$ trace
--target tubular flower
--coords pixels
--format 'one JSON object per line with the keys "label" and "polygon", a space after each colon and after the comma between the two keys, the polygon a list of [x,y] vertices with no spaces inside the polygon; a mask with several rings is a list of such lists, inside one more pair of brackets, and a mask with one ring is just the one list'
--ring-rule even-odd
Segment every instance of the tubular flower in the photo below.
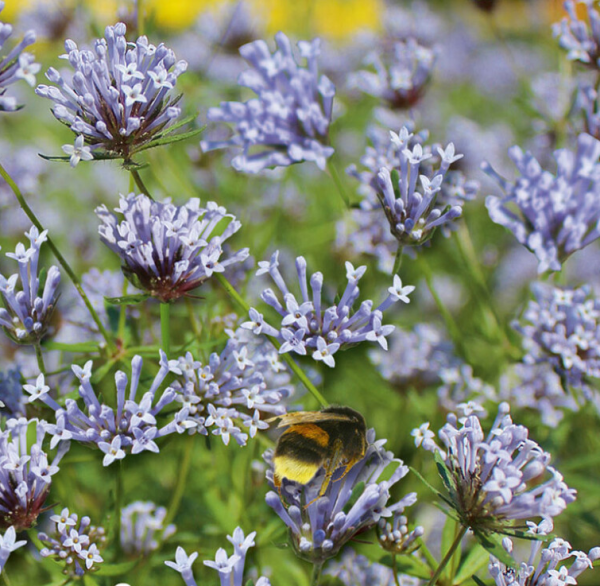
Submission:
{"label": "tubular flower", "polygon": [[[52,315],[58,298],[57,289],[60,282],[60,273],[58,267],[52,266],[48,271],[42,294],[38,296],[40,284],[38,273],[39,258],[41,245],[48,239],[46,229],[40,234],[36,227],[32,227],[26,235],[30,241],[30,247],[26,249],[22,243],[18,244],[14,253],[6,253],[7,256],[17,261],[19,266],[19,273],[11,276],[7,279],[0,274],[0,292],[4,300],[6,308],[0,308],[0,324],[11,339],[20,344],[34,344],[39,343],[48,331]],[[19,280],[21,285],[21,290],[16,290]]]}
{"label": "tubular flower", "polygon": [[549,464],[551,456],[540,448],[538,444],[528,438],[528,428],[511,423],[508,403],[501,403],[495,422],[485,438],[478,415],[468,413],[459,420],[453,412],[448,415],[447,423],[438,433],[447,451],[441,451],[433,439],[434,435],[425,424],[412,432],[416,445],[438,453],[443,461],[443,477],[448,496],[443,498],[457,513],[461,524],[477,533],[484,533],[505,530],[510,521],[530,519],[536,517],[553,517],[561,513],[576,497],[576,491],[565,484],[562,475]]}
{"label": "tubular flower", "polygon": [[257,97],[244,103],[234,102],[222,102],[220,106],[208,110],[208,120],[235,124],[236,133],[229,141],[201,141],[201,147],[204,152],[228,146],[243,147],[243,152],[231,161],[236,170],[251,173],[256,173],[268,167],[286,166],[303,161],[314,161],[321,169],[325,168],[327,159],[335,151],[327,144],[335,86],[325,75],[318,76],[317,58],[320,53],[320,39],[298,42],[301,57],[307,58],[307,67],[300,67],[295,59],[290,42],[286,35],[280,32],[275,35],[277,49],[272,55],[265,41],[260,40],[249,43],[240,48],[240,53],[254,68],[239,75],[238,83],[256,93]]}
{"label": "tubular flower", "polygon": [[[308,484],[303,485],[283,479],[280,494],[272,491],[266,494],[266,501],[289,528],[292,545],[298,556],[312,562],[322,562],[334,556],[355,535],[375,525],[383,518],[391,517],[395,513],[416,502],[416,493],[410,493],[396,503],[388,504],[390,488],[408,473],[408,467],[383,447],[387,440],[375,440],[375,432],[371,428],[367,433],[368,446],[364,457],[346,473],[343,465],[335,471],[323,497],[317,499],[325,476],[323,467]],[[268,450],[263,457],[270,467],[267,472],[267,479],[273,488],[272,450]],[[397,464],[389,480],[378,480],[389,464]],[[350,507],[349,503],[355,487],[364,482],[363,491]]]}
{"label": "tubular flower", "polygon": [[514,183],[510,183],[496,173],[487,162],[482,165],[482,169],[497,180],[505,193],[503,197],[490,196],[486,197],[486,206],[492,221],[509,229],[519,242],[535,254],[538,260],[538,270],[540,274],[548,270],[557,271],[561,270],[563,262],[572,254],[588,245],[600,236],[599,222],[600,218],[600,142],[587,133],[581,133],[577,140],[577,151],[574,153],[566,149],[557,150],[554,154],[557,164],[556,176],[542,169],[539,163],[531,153],[524,153],[517,145],[509,149],[509,155],[522,175]]}
{"label": "tubular flower", "polygon": [[[164,352],[160,351],[160,368],[154,379],[150,388],[138,402],[136,396],[138,392],[143,363],[141,356],[134,356],[131,365],[131,381],[122,370],[115,373],[116,395],[116,408],[101,403],[98,395],[91,385],[92,369],[92,361],[88,361],[83,368],[73,364],[72,370],[80,382],[79,395],[85,404],[82,410],[74,399],[67,399],[64,409],[48,395],[49,388],[43,384],[43,375],[39,376],[37,386],[28,385],[24,388],[32,395],[30,401],[38,398],[55,412],[56,424],[48,427],[48,431],[53,437],[53,445],[62,441],[72,440],[95,445],[104,453],[103,465],[108,466],[117,460],[124,459],[127,453],[136,454],[146,450],[157,453],[159,449],[154,440],[174,432],[183,433],[185,429],[181,422],[187,417],[187,409],[180,410],[165,426],[159,428],[157,417],[161,410],[175,400],[175,390],[170,387],[166,388],[156,401],[157,392],[172,366],[168,361]],[[129,391],[126,399],[128,383]]]}
{"label": "tubular flower", "polygon": [[[102,223],[99,227],[100,238],[110,249],[121,257],[124,273],[135,286],[163,302],[173,301],[200,286],[215,273],[223,272],[229,265],[243,261],[250,255],[247,247],[223,259],[223,243],[241,228],[241,223],[221,206],[209,201],[205,209],[200,206],[200,199],[192,198],[183,206],[174,206],[169,200],[154,202],[144,194],[136,195],[131,193],[126,196],[121,195],[119,207],[115,211],[125,217],[121,222],[103,205],[95,210]],[[217,227],[221,228],[223,219],[228,223],[218,235],[211,235]]]}
{"label": "tubular flower", "polygon": [[[59,471],[58,464],[69,448],[69,442],[63,443],[59,448],[51,464],[49,464],[48,457],[42,446],[48,427],[45,422],[32,419],[19,418],[6,421],[6,430],[0,433],[0,527],[6,528],[12,526],[18,530],[27,529],[34,525],[39,515],[44,509],[44,504],[49,492],[53,475]],[[35,427],[35,442],[28,446],[28,431],[30,424]]]}
{"label": "tubular flower", "polygon": [[[83,137],[79,146],[82,159],[91,153],[83,145],[83,141],[92,149],[99,149],[109,157],[121,158],[128,162],[135,153],[151,146],[154,139],[160,138],[181,114],[181,109],[176,105],[180,97],[170,97],[169,93],[175,86],[178,76],[187,69],[186,61],[177,61],[174,53],[162,43],[158,46],[151,44],[145,36],[139,37],[135,43],[128,43],[125,38],[126,24],[120,23],[105,28],[105,38],[96,40],[93,50],[79,50],[77,44],[71,40],[65,41],[66,57],[75,74],[66,78],[53,67],[46,72],[48,80],[58,86],[39,85],[36,89],[36,94],[54,101],[53,115],[60,121],[66,124],[77,135]],[[72,152],[71,165],[75,165]]]}
{"label": "tubular flower", "polygon": [[593,68],[598,68],[600,55],[600,14],[593,6],[593,0],[582,0],[578,3],[585,5],[590,24],[589,28],[586,22],[578,17],[575,2],[571,0],[566,0],[563,5],[568,15],[562,19],[560,23],[554,23],[553,28],[554,36],[559,38],[559,43],[562,48],[568,51],[567,56],[568,60],[579,61]]}
{"label": "tubular flower", "polygon": [[121,510],[121,543],[124,551],[128,554],[137,556],[146,555],[159,548],[159,542],[163,542],[176,532],[176,528],[173,524],[163,527],[164,520],[168,511],[163,507],[158,507],[152,502],[135,501]]}
{"label": "tubular flower", "polygon": [[[497,586],[565,586],[577,584],[576,578],[585,570],[593,567],[593,562],[600,558],[600,547],[596,547],[590,550],[588,554],[580,551],[572,551],[571,545],[563,539],[556,537],[542,550],[543,543],[534,536],[544,536],[552,532],[553,524],[551,519],[545,519],[538,525],[531,522],[526,523],[529,528],[528,533],[534,537],[531,542],[531,550],[528,560],[519,564],[514,559],[514,567],[508,567],[491,555],[488,569]],[[506,552],[512,556],[513,550],[513,544],[511,539],[507,537],[502,540],[502,545]],[[559,566],[560,562],[565,562],[572,558],[570,566],[564,565]]]}
{"label": "tubular flower", "polygon": [[[14,111],[20,109],[15,98],[5,95],[8,86],[23,78],[32,88],[35,84],[35,74],[39,72],[41,66],[34,62],[34,56],[30,53],[23,51],[27,46],[31,45],[35,42],[36,36],[34,30],[28,30],[21,41],[6,55],[0,57],[0,111]],[[12,25],[0,22],[0,51],[13,32]],[[0,12],[5,8],[5,1],[0,2]]]}
{"label": "tubular flower", "polygon": [[600,340],[598,334],[600,327],[600,301],[590,294],[590,288],[586,286],[576,289],[568,288],[562,289],[536,282],[532,287],[536,300],[530,301],[523,315],[524,325],[515,322],[514,326],[524,337],[523,344],[527,353],[523,360],[527,364],[537,364],[548,363],[563,380],[565,388],[569,386],[583,393],[583,397],[592,401],[600,410],[600,395],[585,382],[589,378],[600,378]]}
{"label": "tubular flower", "polygon": [[[287,375],[277,375],[285,369],[279,361],[276,351],[244,329],[228,332],[231,336],[221,354],[213,353],[206,364],[194,360],[190,353],[173,363],[171,370],[180,376],[173,386],[177,394],[176,399],[188,413],[185,424],[190,433],[197,432],[206,436],[211,429],[227,446],[232,436],[239,445],[246,445],[249,436],[254,437],[258,431],[269,427],[262,417],[285,414],[286,409],[283,402],[292,392]],[[240,423],[247,428],[248,434],[235,424]]]}
{"label": "tubular flower", "polygon": [[40,552],[41,557],[51,557],[57,561],[65,563],[64,573],[72,577],[80,577],[89,571],[95,571],[103,560],[99,551],[104,548],[106,541],[105,528],[91,525],[91,519],[85,515],[78,523],[78,515],[65,508],[58,514],[52,515],[50,519],[54,525],[54,530],[50,533],[42,532],[38,533],[39,540],[46,546]]}
{"label": "tubular flower", "polygon": [[456,154],[454,144],[450,142],[444,150],[441,146],[423,146],[422,142],[427,133],[416,135],[404,126],[398,134],[390,130],[389,139],[385,141],[375,135],[374,146],[368,148],[360,162],[367,168],[359,172],[355,166],[349,167],[347,172],[361,182],[360,192],[367,196],[361,204],[361,213],[372,213],[381,206],[387,219],[390,231],[398,245],[411,247],[424,244],[432,237],[435,230],[440,226],[447,234],[453,221],[462,215],[462,207],[466,201],[474,198],[479,186],[474,182],[466,182],[462,174],[455,172],[447,173],[451,164],[462,158],[462,154]]}
{"label": "tubular flower", "polygon": [[[279,352],[283,353],[293,351],[304,356],[310,351],[314,360],[323,362],[331,367],[335,366],[334,354],[338,351],[364,341],[378,342],[383,349],[387,349],[387,338],[395,327],[382,324],[383,312],[397,301],[410,302],[408,295],[414,290],[414,286],[403,286],[399,276],[395,276],[393,286],[389,287],[387,298],[373,311],[373,301],[367,300],[362,302],[359,309],[351,314],[352,309],[360,294],[358,283],[366,270],[365,266],[355,269],[351,263],[346,262],[347,286],[337,305],[325,308],[322,301],[323,276],[319,271],[307,279],[307,264],[303,257],[296,257],[296,267],[301,295],[300,303],[287,287],[279,270],[278,251],[267,261],[260,261],[257,276],[268,272],[283,295],[283,305],[271,289],[265,289],[261,295],[262,300],[275,309],[282,317],[280,331],[266,323],[262,315],[252,308],[250,312],[250,321],[241,325],[257,334],[262,333],[276,337],[282,342]],[[308,293],[308,280],[313,292],[311,297]]]}
{"label": "tubular flower", "polygon": [[350,79],[350,85],[354,86],[366,93],[386,101],[390,108],[395,109],[411,108],[420,99],[430,78],[435,63],[436,55],[435,51],[419,44],[416,39],[411,37],[404,41],[394,41],[389,48],[380,53],[374,52],[369,54],[364,64],[374,66],[375,72],[365,70],[357,72]]}

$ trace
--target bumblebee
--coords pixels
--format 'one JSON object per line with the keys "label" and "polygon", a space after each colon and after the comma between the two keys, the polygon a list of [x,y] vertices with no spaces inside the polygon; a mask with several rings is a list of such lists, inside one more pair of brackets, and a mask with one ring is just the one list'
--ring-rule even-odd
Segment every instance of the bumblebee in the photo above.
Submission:
{"label": "bumblebee", "polygon": [[346,467],[340,479],[365,455],[367,446],[366,433],[366,424],[363,416],[353,409],[343,406],[328,406],[317,412],[297,412],[283,415],[277,427],[289,427],[279,438],[273,458],[274,468],[274,484],[279,492],[283,478],[305,485],[312,480],[321,467],[325,468],[326,474],[317,497],[310,504],[324,495],[335,471],[342,466]]}

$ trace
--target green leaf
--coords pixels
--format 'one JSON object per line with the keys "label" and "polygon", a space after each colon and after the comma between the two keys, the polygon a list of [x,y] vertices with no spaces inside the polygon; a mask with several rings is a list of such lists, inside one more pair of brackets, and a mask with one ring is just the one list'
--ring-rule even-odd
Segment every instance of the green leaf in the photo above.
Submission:
{"label": "green leaf", "polygon": [[139,294],[134,294],[117,297],[104,297],[105,302],[114,305],[134,305],[144,301],[150,297],[150,294],[146,293],[141,293]]}
{"label": "green leaf", "polygon": [[94,370],[91,379],[92,384],[96,384],[103,380],[103,379],[110,371],[119,359],[117,358],[113,358],[96,370]]}
{"label": "green leaf", "polygon": [[89,342],[75,343],[71,344],[52,341],[48,341],[43,343],[43,348],[49,350],[55,350],[69,352],[83,352],[81,353],[98,352],[99,350],[99,344],[94,342]]}
{"label": "green leaf", "polygon": [[253,580],[249,580],[247,581],[245,586],[254,586],[254,582]]}
{"label": "green leaf", "polygon": [[171,134],[165,135],[164,137],[156,139],[152,141],[137,151],[138,152],[150,149],[155,147],[174,143],[183,141],[198,135],[203,131],[205,127],[201,127],[190,131],[173,135]]}
{"label": "green leaf", "polygon": [[453,586],[458,586],[468,579],[488,563],[489,559],[489,552],[479,544],[476,544],[470,551],[464,559],[453,581]]}
{"label": "green leaf", "polygon": [[516,563],[514,559],[502,546],[500,537],[494,534],[486,535],[478,531],[474,531],[474,534],[478,542],[491,554],[501,562],[508,567],[514,568]]}
{"label": "green leaf", "polygon": [[471,578],[475,583],[478,586],[488,586],[485,582],[476,576],[472,574]]}
{"label": "green leaf", "polygon": [[438,497],[440,498],[450,506],[453,507],[453,505],[451,501],[437,489],[430,484],[415,468],[409,467],[411,472],[416,475],[419,480],[427,487]]}
{"label": "green leaf", "polygon": [[[399,573],[402,573],[426,580],[432,577],[431,569],[423,562],[416,557],[403,555],[396,555],[396,568]],[[393,556],[390,554],[386,554],[377,561],[381,564],[393,569]]]}
{"label": "green leaf", "polygon": [[[168,127],[165,132],[160,132],[154,137],[161,138],[165,136],[194,121],[198,116],[200,112],[196,112],[196,113],[186,117],[182,119],[176,123]],[[206,128],[204,126],[202,129]]]}
{"label": "green leaf", "polygon": [[139,560],[134,560],[132,561],[114,564],[107,564],[105,563],[101,564],[95,574],[105,576],[117,576],[122,575],[132,570],[137,565]]}
{"label": "green leaf", "polygon": [[434,451],[434,459],[440,476],[448,492],[452,495],[455,490],[454,485],[451,479],[451,474],[446,464],[442,458],[438,450]]}
{"label": "green leaf", "polygon": [[83,580],[84,586],[98,586],[98,582],[88,573],[86,573],[83,578]]}

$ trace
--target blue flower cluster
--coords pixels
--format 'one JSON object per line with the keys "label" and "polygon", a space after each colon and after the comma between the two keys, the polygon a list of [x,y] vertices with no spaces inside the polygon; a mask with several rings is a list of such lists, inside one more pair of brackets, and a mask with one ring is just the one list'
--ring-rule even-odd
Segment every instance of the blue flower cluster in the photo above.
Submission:
{"label": "blue flower cluster", "polygon": [[[387,350],[387,338],[395,327],[382,324],[383,312],[397,301],[410,302],[408,296],[414,289],[413,285],[403,287],[399,276],[395,275],[393,286],[388,288],[388,296],[374,311],[372,301],[368,300],[362,302],[359,309],[351,314],[353,306],[360,294],[358,283],[366,270],[366,265],[355,269],[351,263],[346,262],[347,285],[337,304],[326,308],[322,304],[323,275],[318,271],[307,279],[307,263],[303,257],[297,257],[295,262],[301,296],[301,304],[288,288],[279,270],[279,251],[275,251],[269,261],[260,261],[257,276],[268,272],[283,296],[284,306],[271,288],[265,289],[261,295],[261,299],[276,310],[282,317],[280,329],[275,328],[264,321],[264,317],[253,308],[250,311],[250,320],[241,325],[257,334],[264,334],[278,338],[282,343],[279,353],[292,352],[305,356],[312,349],[312,359],[321,361],[331,367],[335,366],[334,353],[363,341],[376,341]],[[310,297],[308,290],[308,281],[313,291]]]}
{"label": "blue flower cluster", "polygon": [[[173,89],[179,75],[187,69],[186,61],[177,61],[173,52],[162,43],[157,47],[150,43],[146,37],[141,35],[134,44],[126,42],[126,26],[122,22],[105,28],[105,39],[96,39],[93,50],[79,50],[77,44],[70,39],[65,42],[66,58],[75,72],[71,78],[65,79],[61,73],[52,67],[45,73],[49,81],[59,86],[38,85],[36,93],[55,102],[53,113],[56,118],[67,125],[77,136],[75,147],[79,153],[86,153],[86,158],[90,158],[90,149],[101,149],[108,154],[117,156],[127,161],[137,152],[148,146],[152,139],[161,135],[181,114],[181,108],[175,104],[180,100],[167,95]],[[84,142],[92,147],[83,147]]]}
{"label": "blue flower cluster", "polygon": [[119,371],[115,374],[116,394],[116,408],[102,403],[91,384],[92,370],[92,361],[88,361],[83,368],[73,364],[72,369],[80,383],[79,394],[84,403],[82,410],[74,399],[66,399],[65,409],[49,396],[49,387],[44,384],[44,375],[40,375],[35,386],[26,384],[25,389],[32,395],[30,401],[38,399],[55,411],[56,424],[48,427],[48,431],[53,437],[53,442],[72,440],[88,444],[94,444],[105,454],[102,465],[107,466],[126,457],[126,453],[137,454],[143,451],[160,452],[154,440],[172,433],[182,433],[186,430],[185,421],[189,412],[184,408],[177,411],[168,423],[159,428],[156,417],[160,411],[175,400],[176,393],[173,388],[167,387],[156,401],[157,392],[173,365],[167,361],[166,355],[161,350],[160,359],[160,368],[154,379],[150,389],[136,402],[142,371],[143,361],[140,356],[135,356],[131,363],[131,377],[130,382],[125,372]]}
{"label": "blue flower cluster", "polygon": [[324,574],[338,578],[344,584],[355,586],[395,586],[399,583],[402,586],[416,586],[418,580],[413,579],[405,575],[400,576],[398,582],[395,581],[392,569],[377,563],[371,563],[368,558],[363,555],[358,555],[352,548],[346,548],[338,560],[332,561],[326,567]]}
{"label": "blue flower cluster", "polygon": [[[16,260],[19,266],[19,272],[7,278],[0,274],[0,293],[4,300],[5,307],[0,309],[0,324],[8,336],[17,343],[26,344],[38,344],[46,334],[50,326],[50,322],[57,300],[57,291],[60,280],[60,273],[58,267],[52,265],[47,273],[42,295],[38,296],[40,285],[38,272],[40,251],[41,246],[47,239],[47,231],[40,232],[34,225],[26,235],[30,242],[30,247],[26,248],[22,243],[18,244],[14,253],[6,253],[8,257]],[[17,285],[20,281],[21,288],[17,291]]]}
{"label": "blue flower cluster", "polygon": [[504,197],[488,196],[485,203],[492,221],[509,229],[518,241],[534,253],[538,260],[538,273],[561,270],[563,262],[573,253],[588,245],[600,236],[598,224],[600,220],[600,141],[585,132],[577,138],[577,151],[574,153],[567,149],[556,150],[554,154],[557,164],[556,176],[544,170],[534,156],[529,152],[524,153],[520,147],[514,146],[509,149],[509,156],[515,164],[521,175],[514,183],[510,183],[495,172],[488,163],[482,164],[482,169],[497,180],[505,193]]}
{"label": "blue flower cluster", "polygon": [[587,378],[600,378],[600,340],[598,334],[600,326],[600,301],[593,296],[588,286],[575,289],[571,288],[559,288],[537,282],[532,287],[536,299],[530,301],[523,315],[523,324],[515,323],[515,327],[524,337],[523,344],[527,353],[523,361],[528,364],[548,363],[564,380],[568,386],[583,392],[584,397],[591,400],[600,410],[600,394],[590,388],[586,382]]}
{"label": "blue flower cluster", "polygon": [[370,194],[375,194],[387,218],[390,231],[400,246],[414,246],[423,244],[429,240],[437,227],[449,227],[451,222],[462,215],[462,207],[465,201],[474,198],[479,186],[474,182],[465,182],[463,174],[448,173],[450,165],[464,156],[456,153],[452,142],[445,148],[435,145],[436,158],[433,148],[421,145],[425,134],[415,134],[404,125],[398,134],[390,130],[388,140],[377,139],[360,160],[366,169],[359,172],[354,165],[347,172],[361,182],[361,192],[368,196],[361,206],[361,211],[370,212],[379,206]]}
{"label": "blue flower cluster", "polygon": [[349,84],[370,95],[386,101],[389,107],[393,109],[409,108],[419,101],[431,76],[436,58],[436,51],[422,45],[414,38],[410,37],[405,41],[393,41],[382,53],[374,52],[370,53],[365,61],[365,65],[372,65],[376,72],[366,70],[360,71],[350,77]]}
{"label": "blue flower cluster", "polygon": [[[204,564],[218,571],[221,586],[244,586],[244,569],[247,550],[255,545],[254,540],[256,532],[252,532],[246,536],[241,528],[237,527],[231,536],[226,537],[234,547],[234,555],[228,556],[225,548],[219,548],[216,553],[215,560],[205,560]],[[182,547],[178,547],[176,553],[176,562],[166,561],[167,566],[181,573],[186,586],[198,586],[191,571],[191,566],[199,554],[195,551],[188,557]],[[270,586],[270,580],[265,577],[259,577],[254,586]]]}
{"label": "blue flower cluster", "polygon": [[[121,222],[104,204],[95,210],[102,223],[99,227],[100,239],[123,261],[123,271],[133,284],[163,302],[173,301],[201,285],[215,273],[222,272],[231,264],[245,261],[250,252],[246,247],[223,260],[223,243],[241,228],[241,223],[221,206],[209,201],[206,208],[200,207],[200,199],[192,198],[184,206],[176,206],[168,200],[157,202],[143,194],[137,195],[131,193],[126,196],[121,195],[119,207],[115,211],[125,217]],[[223,228],[222,221],[228,224]]]}
{"label": "blue flower cluster", "polygon": [[[262,341],[243,329],[229,332],[230,338],[221,354],[212,353],[207,364],[194,360],[190,353],[172,362],[171,370],[181,377],[171,386],[176,392],[176,398],[188,414],[183,423],[190,433],[197,432],[207,436],[209,430],[220,437],[227,446],[232,436],[240,446],[246,445],[249,436],[254,437],[258,430],[270,427],[262,418],[265,414],[272,416],[283,415],[286,410],[283,401],[291,395],[293,388],[288,384],[290,376],[283,374],[284,366],[279,362],[277,353],[268,342]],[[249,432],[245,434],[236,424],[241,422]]]}
{"label": "blue flower cluster", "polygon": [[[495,586],[523,586],[536,585],[561,586],[576,585],[578,576],[587,569],[591,569],[595,561],[600,558],[600,547],[593,548],[587,553],[580,551],[573,551],[571,545],[562,538],[556,537],[546,545],[541,539],[552,532],[553,524],[551,519],[545,518],[537,525],[531,522],[527,522],[529,535],[533,537],[531,541],[531,550],[527,562],[518,563],[515,559],[513,567],[509,567],[494,557],[490,556],[489,572],[495,582]],[[513,541],[507,537],[502,540],[502,545],[507,553],[512,556],[513,552]],[[571,565],[558,565],[571,558]]]}
{"label": "blue flower cluster", "polygon": [[562,48],[568,51],[567,59],[583,63],[593,68],[598,68],[600,64],[600,14],[593,6],[593,0],[580,0],[579,4],[585,5],[590,25],[590,28],[585,21],[579,18],[574,0],[565,0],[563,5],[568,15],[562,19],[560,23],[554,23],[553,28],[554,35],[559,38],[559,43]]}
{"label": "blue flower cluster", "polygon": [[[459,419],[452,413],[448,415],[447,422],[438,435],[447,449],[443,452],[437,445],[427,423],[412,432],[417,446],[440,454],[444,461],[449,478],[449,501],[458,514],[461,524],[476,531],[501,531],[509,521],[543,517],[553,517],[559,515],[576,497],[576,491],[565,484],[562,475],[549,465],[550,455],[542,450],[537,443],[529,439],[527,427],[513,424],[509,414],[509,405],[501,402],[495,422],[485,437],[478,415],[471,414]],[[543,473],[549,473],[550,477],[541,483]]]}
{"label": "blue flower cluster", "polygon": [[301,57],[307,59],[307,67],[300,67],[295,59],[289,39],[280,31],[275,37],[277,49],[272,55],[265,41],[259,40],[240,47],[240,53],[254,68],[239,75],[238,83],[256,93],[258,97],[245,102],[222,102],[220,106],[208,110],[208,120],[235,124],[236,133],[231,139],[224,141],[201,141],[201,149],[206,151],[229,146],[242,147],[244,153],[233,158],[232,165],[236,170],[251,173],[256,173],[268,167],[286,166],[303,161],[314,161],[321,169],[325,168],[327,159],[335,150],[327,144],[335,90],[333,83],[324,75],[318,76],[317,59],[320,53],[320,39],[298,42]]}
{"label": "blue flower cluster", "polygon": [[163,507],[158,507],[152,502],[136,501],[121,509],[121,546],[126,553],[133,556],[147,555],[158,549],[160,543],[164,542],[176,532],[176,526],[171,524],[164,528],[164,521],[168,511]]}
{"label": "blue flower cluster", "polygon": [[[416,493],[410,493],[396,503],[388,504],[391,487],[408,474],[408,467],[383,447],[387,440],[375,440],[375,430],[371,429],[367,431],[368,446],[364,457],[348,471],[342,466],[335,471],[324,495],[317,499],[326,473],[323,467],[308,484],[302,485],[283,479],[281,495],[272,491],[266,494],[266,501],[289,528],[292,543],[297,555],[314,563],[323,561],[336,555],[345,544],[356,534],[379,523],[380,519],[391,517],[397,511],[402,511],[416,501]],[[263,457],[268,464],[267,479],[273,488],[272,450],[268,450]],[[397,465],[388,480],[379,479],[389,464]],[[354,489],[363,482],[364,488],[359,496],[350,504]]]}
{"label": "blue flower cluster", "polygon": [[38,532],[38,538],[46,547],[40,550],[40,555],[45,558],[52,558],[65,564],[63,573],[73,578],[82,576],[87,572],[92,572],[98,569],[99,565],[104,561],[100,554],[106,543],[106,537],[104,528],[91,525],[91,519],[85,515],[80,521],[77,514],[71,513],[65,507],[60,514],[54,514],[50,518],[54,525],[54,529],[51,533],[47,532]]}
{"label": "blue flower cluster", "polygon": [[[59,470],[58,464],[69,448],[69,442],[62,443],[50,465],[43,443],[49,426],[42,420],[20,418],[7,420],[5,430],[0,433],[0,504],[0,527],[14,527],[18,530],[30,528],[44,509],[44,505],[50,489],[52,478]],[[28,433],[31,425],[35,430],[35,442],[28,442]]]}
{"label": "blue flower cluster", "polygon": [[[35,31],[28,30],[20,42],[6,55],[0,59],[0,111],[14,111],[19,108],[16,98],[5,95],[8,86],[21,79],[25,80],[32,88],[35,83],[35,74],[39,72],[41,66],[34,62],[34,56],[30,53],[24,51],[25,48],[33,44],[36,39]],[[12,35],[13,31],[12,25],[6,23],[0,22],[0,51]],[[0,12],[5,8],[5,1],[0,2]]]}

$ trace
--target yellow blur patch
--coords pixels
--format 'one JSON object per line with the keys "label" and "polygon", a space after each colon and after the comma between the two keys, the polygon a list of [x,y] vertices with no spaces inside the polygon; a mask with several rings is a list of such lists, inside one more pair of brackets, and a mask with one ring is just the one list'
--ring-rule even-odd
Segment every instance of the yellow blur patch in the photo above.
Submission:
{"label": "yellow blur patch", "polygon": [[323,447],[327,446],[329,441],[329,434],[316,424],[296,424],[284,433],[295,433],[314,441],[319,445]]}
{"label": "yellow blur patch", "polygon": [[312,22],[316,34],[338,40],[349,39],[361,30],[378,31],[381,27],[383,4],[381,0],[319,0],[313,3]]}
{"label": "yellow blur patch", "polygon": [[280,456],[274,458],[274,472],[276,477],[280,479],[285,478],[303,485],[308,483],[315,475],[321,466],[317,464],[308,464],[304,462],[292,459],[288,456]]}

